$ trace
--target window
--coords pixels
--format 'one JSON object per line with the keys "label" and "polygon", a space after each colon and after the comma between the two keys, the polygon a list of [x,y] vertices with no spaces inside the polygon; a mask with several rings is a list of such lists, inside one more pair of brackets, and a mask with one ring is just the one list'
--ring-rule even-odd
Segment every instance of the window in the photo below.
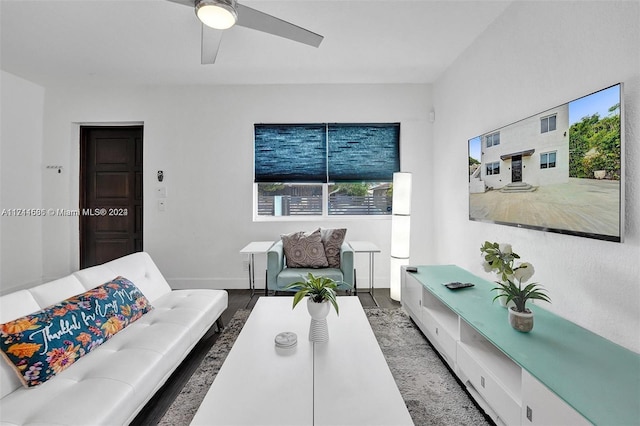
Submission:
{"label": "window", "polygon": [[390,215],[391,211],[391,185],[393,173],[400,170],[399,159],[399,123],[367,124],[322,124],[257,124],[253,127],[255,132],[254,153],[254,180],[256,187],[256,212],[259,217],[276,216]]}
{"label": "window", "polygon": [[490,163],[486,163],[486,175],[496,175],[500,174],[500,163],[498,162],[494,162]]}
{"label": "window", "polygon": [[392,185],[391,182],[362,182],[360,183],[351,183],[329,184],[328,187],[329,198],[328,211],[328,215],[387,215],[391,214]]}
{"label": "window", "polygon": [[541,118],[541,133],[544,133],[557,130],[556,129],[556,116],[555,114],[550,116],[544,117]]}
{"label": "window", "polygon": [[321,215],[323,211],[323,185],[314,184],[270,183],[260,183],[258,186],[258,215],[267,216],[312,215]]}
{"label": "window", "polygon": [[497,132],[485,136],[486,147],[488,148],[492,146],[495,146],[500,144],[500,134],[501,133]]}
{"label": "window", "polygon": [[541,153],[540,156],[540,167],[541,169],[552,168],[556,167],[556,151],[552,151],[554,152]]}

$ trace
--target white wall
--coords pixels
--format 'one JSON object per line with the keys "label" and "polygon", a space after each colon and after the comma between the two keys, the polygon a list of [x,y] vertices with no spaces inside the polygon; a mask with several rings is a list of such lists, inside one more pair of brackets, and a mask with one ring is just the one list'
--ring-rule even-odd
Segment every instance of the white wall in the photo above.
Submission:
{"label": "white wall", "polygon": [[[437,119],[434,126],[434,172],[440,184],[434,188],[434,198],[439,201],[434,206],[436,255],[428,260],[439,263],[455,263],[489,280],[494,278],[482,270],[479,247],[486,240],[512,243],[515,251],[536,267],[535,279],[546,286],[552,299],[550,310],[637,352],[640,348],[640,164],[639,130],[640,116],[640,10],[637,2],[514,2],[457,60],[434,85],[434,103]],[[467,190],[467,139],[605,87],[618,82],[625,82],[626,137],[626,234],[623,244],[469,221]]]}
{"label": "white wall", "polygon": [[[253,146],[253,123],[267,122],[401,122],[401,163],[404,171],[413,171],[417,180],[428,182],[432,126],[428,119],[432,107],[430,85],[391,85],[291,86],[243,86],[116,88],[47,88],[43,161],[63,164],[68,173],[43,181],[43,205],[52,208],[78,208],[78,123],[144,123],[144,246],[174,287],[247,288],[248,282],[239,250],[251,240],[277,240],[280,234],[319,227],[348,227],[347,239],[373,241],[383,250],[376,258],[376,287],[389,287],[390,220],[377,218],[356,220],[340,219],[322,222],[253,222],[252,210]],[[78,267],[78,218],[46,218],[44,225],[44,278],[51,279],[68,273]],[[427,218],[430,214],[430,186],[416,186],[413,206],[415,213]],[[367,283],[367,257],[363,254],[356,258],[360,286]],[[163,185],[167,189],[166,211],[158,212],[155,190]],[[263,287],[265,261],[258,255],[256,277],[259,287]],[[416,240],[426,240],[429,226],[414,228]],[[420,243],[414,251],[423,258],[428,257],[430,247]],[[157,170],[163,170],[165,178],[161,185],[156,179]]]}
{"label": "white wall", "polygon": [[1,130],[0,135],[0,211],[7,209],[0,218],[0,280],[3,290],[41,282],[42,276],[42,226],[43,220],[38,211],[21,212],[19,217],[13,209],[41,209],[42,182],[42,173],[56,173],[51,169],[44,172],[45,166],[42,162],[42,155],[44,88],[1,70],[0,75],[1,104],[0,109]]}

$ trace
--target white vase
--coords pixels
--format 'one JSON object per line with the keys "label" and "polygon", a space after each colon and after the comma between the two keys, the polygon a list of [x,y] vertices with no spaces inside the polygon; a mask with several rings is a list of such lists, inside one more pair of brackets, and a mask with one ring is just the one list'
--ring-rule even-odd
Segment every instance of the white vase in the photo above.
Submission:
{"label": "white vase", "polygon": [[328,331],[328,327],[326,318],[330,311],[331,303],[327,300],[320,303],[316,303],[309,297],[307,301],[307,306],[311,319],[309,334],[309,340],[315,343],[323,343],[327,342],[329,338]]}
{"label": "white vase", "polygon": [[510,308],[515,306],[515,304],[512,299],[507,305],[507,297],[506,295],[502,295],[497,299],[500,305],[501,306],[505,308]]}
{"label": "white vase", "polygon": [[508,308],[508,317],[510,325],[515,329],[521,332],[528,332],[532,330],[534,322],[534,316],[533,312],[527,309],[527,312],[518,312],[512,308]]}
{"label": "white vase", "polygon": [[504,295],[500,295],[497,299],[500,305],[501,306],[506,308],[506,303],[507,297]]}

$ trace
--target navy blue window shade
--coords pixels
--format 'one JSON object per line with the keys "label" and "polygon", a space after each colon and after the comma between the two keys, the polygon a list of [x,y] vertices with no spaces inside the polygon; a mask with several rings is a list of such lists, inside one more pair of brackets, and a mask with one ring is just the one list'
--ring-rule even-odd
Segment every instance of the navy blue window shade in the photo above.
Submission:
{"label": "navy blue window shade", "polygon": [[399,143],[400,123],[388,123],[383,124],[255,124],[255,183],[278,182],[310,182],[391,181],[393,173],[400,170],[399,151]]}
{"label": "navy blue window shade", "polygon": [[329,165],[328,172],[330,182],[369,181],[392,181],[393,173],[400,170],[399,149],[400,126],[399,122],[389,124],[328,124],[328,131],[328,161]]}
{"label": "navy blue window shade", "polygon": [[255,182],[261,183],[274,182],[326,182],[326,129],[324,124],[255,124]]}

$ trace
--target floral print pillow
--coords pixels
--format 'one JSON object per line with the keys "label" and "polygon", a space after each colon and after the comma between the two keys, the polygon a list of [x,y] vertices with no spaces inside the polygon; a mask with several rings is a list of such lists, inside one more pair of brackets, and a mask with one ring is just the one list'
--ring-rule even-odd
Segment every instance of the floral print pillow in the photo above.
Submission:
{"label": "floral print pillow", "polygon": [[21,318],[0,325],[0,347],[2,354],[17,372],[24,385],[31,387],[43,383],[70,366],[76,361],[109,339],[153,308],[139,289],[131,282],[123,277],[117,277],[112,281]]}

